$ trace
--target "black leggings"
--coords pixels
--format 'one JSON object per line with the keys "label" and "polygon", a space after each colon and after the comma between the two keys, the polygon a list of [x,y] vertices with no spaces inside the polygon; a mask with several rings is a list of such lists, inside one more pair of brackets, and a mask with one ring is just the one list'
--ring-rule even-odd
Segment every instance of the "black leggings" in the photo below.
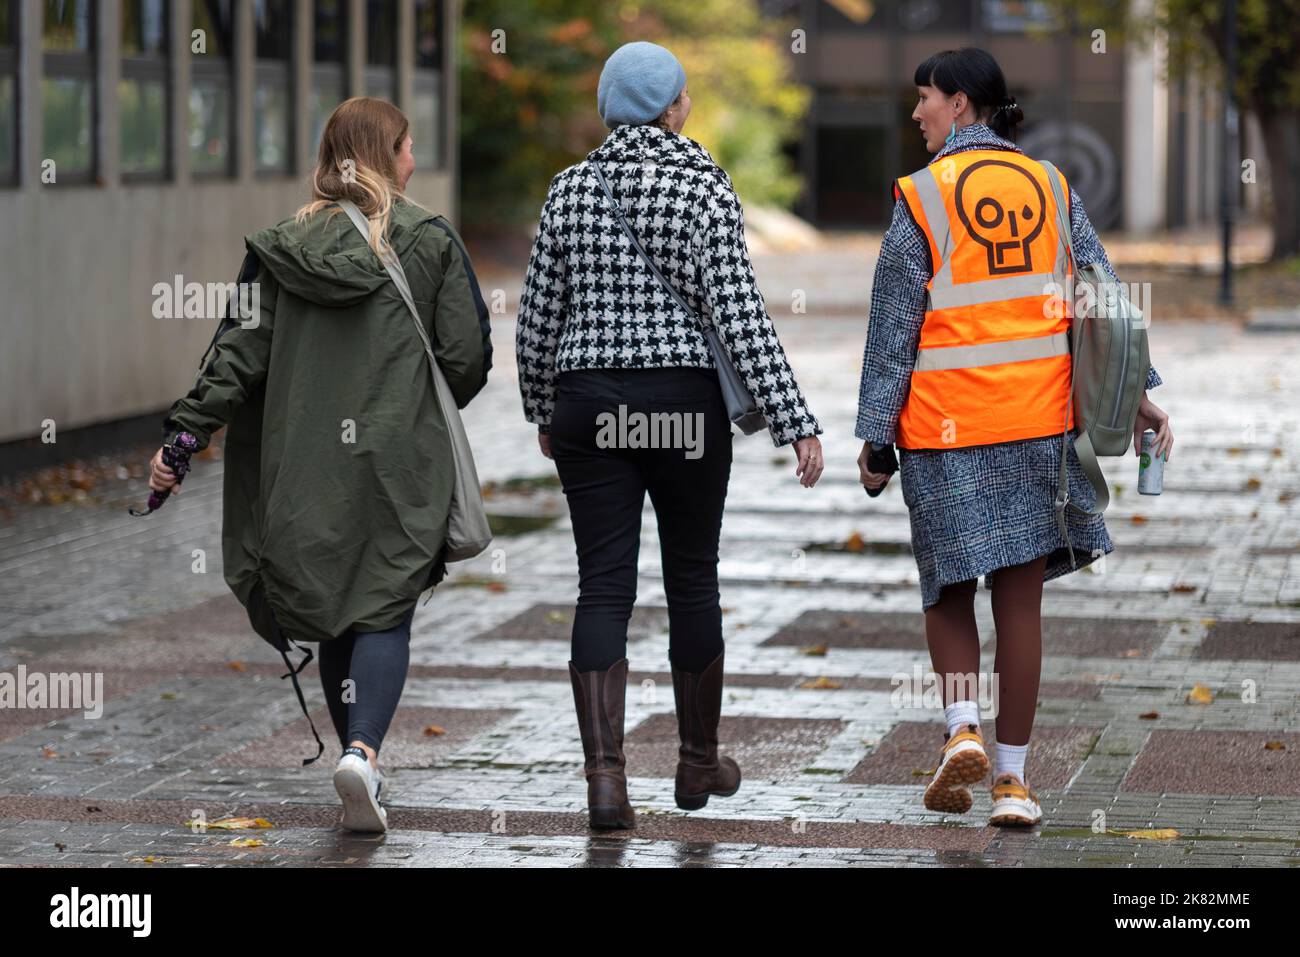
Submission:
{"label": "black leggings", "polygon": [[[642,511],[647,490],[656,513],[670,626],[669,658],[674,667],[693,672],[703,671],[723,649],[717,570],[719,535],[732,458],[732,431],[714,369],[672,367],[649,369],[591,369],[560,373],[551,428],[551,448],[570,510],[579,567],[579,596],[572,633],[572,660],[579,671],[604,670],[626,655],[628,623],[636,595]],[[655,413],[679,413],[676,417],[648,418]],[[662,447],[650,447],[652,433]],[[620,430],[620,404],[625,409]]]}
{"label": "black leggings", "polygon": [[[396,710],[408,671],[410,629],[415,609],[413,604],[404,621],[385,631],[359,633],[352,630],[331,641],[321,641],[319,651],[319,666],[321,681],[331,719],[343,748],[348,747],[351,741],[360,740],[378,752]],[[353,681],[349,687],[344,684],[349,677]]]}

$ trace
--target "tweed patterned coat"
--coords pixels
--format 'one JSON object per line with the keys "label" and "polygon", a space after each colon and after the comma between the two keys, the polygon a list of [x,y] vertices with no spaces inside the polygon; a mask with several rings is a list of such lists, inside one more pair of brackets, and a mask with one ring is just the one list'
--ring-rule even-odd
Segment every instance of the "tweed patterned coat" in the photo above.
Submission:
{"label": "tweed patterned coat", "polygon": [[[559,371],[590,368],[715,367],[699,322],[676,306],[634,250],[587,161],[562,170],[551,181],[526,274],[517,315],[516,348],[520,387],[526,419],[548,432]],[[709,317],[767,423],[776,447],[823,431],[804,400],[759,291],[745,242],[742,208],[729,178],[703,146],[688,137],[652,125],[615,127],[587,159],[597,162],[646,252],[697,315]]]}
{"label": "tweed patterned coat", "polygon": [[[1044,581],[1059,577],[1073,570],[1052,510],[1062,451],[1058,436],[938,451],[899,450],[901,490],[909,511],[913,550],[920,574],[923,610],[937,603],[942,586],[984,576],[989,589],[997,569],[1047,555]],[[903,202],[898,202],[883,241],[874,276],[860,389],[856,436],[879,446],[894,442],[899,415],[907,398],[925,309],[926,285],[932,274],[928,243]],[[1067,526],[1079,569],[1114,549],[1103,520],[1067,510]],[[1072,243],[1080,264],[1100,263],[1113,280],[1117,278],[1073,187],[1070,193]],[[964,127],[931,161],[969,149],[1021,150],[982,123]],[[1071,438],[1068,442],[1067,471],[1071,498],[1082,506],[1095,507],[1095,496],[1081,469]],[[1162,383],[1153,366],[1148,374],[1148,390]]]}

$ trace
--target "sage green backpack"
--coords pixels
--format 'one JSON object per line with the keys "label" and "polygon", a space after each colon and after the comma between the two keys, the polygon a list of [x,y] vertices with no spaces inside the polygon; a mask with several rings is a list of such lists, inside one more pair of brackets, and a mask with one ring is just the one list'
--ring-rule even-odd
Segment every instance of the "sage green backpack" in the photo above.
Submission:
{"label": "sage green backpack", "polygon": [[[1074,414],[1074,446],[1084,473],[1096,494],[1096,509],[1085,509],[1070,500],[1066,468],[1066,431],[1062,435],[1062,454],[1055,505],[1057,523],[1070,554],[1072,569],[1076,563],[1065,520],[1066,507],[1088,515],[1102,515],[1109,502],[1108,488],[1096,457],[1126,455],[1150,367],[1146,319],[1098,262],[1079,267],[1072,245],[1068,206],[1059,172],[1050,162],[1040,161],[1047,171],[1058,213],[1058,226],[1074,267],[1074,283],[1085,283],[1093,290],[1092,305],[1073,318],[1070,339],[1072,362],[1071,392]],[[1073,290],[1066,290],[1067,300],[1075,302]]]}

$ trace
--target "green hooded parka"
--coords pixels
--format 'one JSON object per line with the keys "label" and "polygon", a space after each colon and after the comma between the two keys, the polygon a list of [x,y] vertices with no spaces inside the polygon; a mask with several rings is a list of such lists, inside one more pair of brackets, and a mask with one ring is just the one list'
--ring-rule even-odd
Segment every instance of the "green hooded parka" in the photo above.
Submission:
{"label": "green hooded parka", "polygon": [[[192,391],[172,406],[163,425],[165,443],[182,430],[194,433],[203,449],[215,430],[226,424],[222,549],[225,579],[246,609],[256,632],[277,648],[290,641],[327,641],[347,632],[385,630],[401,622],[423,592],[446,576],[442,553],[453,483],[448,427],[436,399],[426,354],[406,306],[377,256],[342,211],[332,204],[298,227],[292,218],[246,237],[248,254],[239,280],[258,282],[259,306],[255,323],[229,310],[214,339],[211,358]],[[393,207],[388,238],[402,263],[437,360],[461,409],[485,386],[492,353],[488,312],[464,246],[448,221],[401,199]]]}

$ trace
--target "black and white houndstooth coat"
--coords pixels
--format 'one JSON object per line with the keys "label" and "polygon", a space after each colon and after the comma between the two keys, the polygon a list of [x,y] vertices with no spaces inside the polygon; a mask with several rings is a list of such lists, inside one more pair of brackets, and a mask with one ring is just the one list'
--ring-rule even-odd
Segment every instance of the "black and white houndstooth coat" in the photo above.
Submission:
{"label": "black and white houndstooth coat", "polygon": [[551,181],[526,274],[517,316],[516,347],[520,388],[527,420],[549,430],[558,372],[587,368],[714,367],[700,324],[674,304],[628,241],[588,162],[597,162],[644,248],[666,278],[697,313],[710,319],[764,416],[777,447],[823,432],[801,393],[758,288],[745,242],[742,209],[730,179],[704,147],[688,137],[652,125],[615,127],[587,159],[560,172]]}

